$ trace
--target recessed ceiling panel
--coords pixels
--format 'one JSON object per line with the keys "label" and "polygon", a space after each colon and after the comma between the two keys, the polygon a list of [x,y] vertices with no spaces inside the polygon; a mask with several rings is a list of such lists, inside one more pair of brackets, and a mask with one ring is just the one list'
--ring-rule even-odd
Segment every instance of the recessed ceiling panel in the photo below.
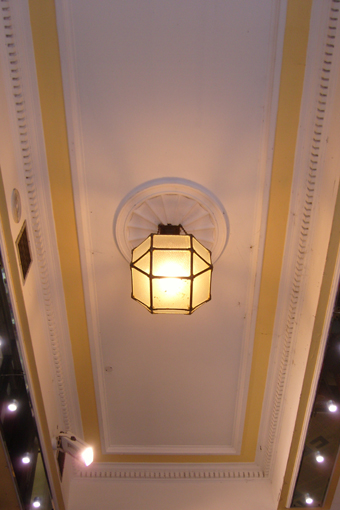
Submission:
{"label": "recessed ceiling panel", "polygon": [[[275,53],[276,37],[275,29],[280,23],[274,0],[217,1],[213,0],[138,0],[87,2],[71,0],[59,12],[60,37],[66,37],[62,58],[69,131],[77,216],[99,415],[104,451],[126,453],[234,453],[239,451],[247,396],[258,282],[261,268],[270,166],[269,154],[275,110],[273,103],[275,63],[281,59]],[[152,315],[130,297],[130,268],[115,244],[113,233],[114,216],[121,201],[132,189],[148,181],[164,177],[189,179],[210,190],[220,201],[227,212],[230,230],[227,247],[214,267],[212,285],[212,300],[197,310],[192,316]]]}

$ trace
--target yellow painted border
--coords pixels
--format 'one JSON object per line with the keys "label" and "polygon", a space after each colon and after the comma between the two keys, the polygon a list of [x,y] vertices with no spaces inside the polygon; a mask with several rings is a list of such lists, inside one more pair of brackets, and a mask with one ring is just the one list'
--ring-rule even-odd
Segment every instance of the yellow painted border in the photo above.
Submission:
{"label": "yellow painted border", "polygon": [[30,380],[32,384],[30,390],[34,397],[39,423],[43,437],[40,437],[40,441],[45,445],[46,460],[50,469],[51,482],[53,486],[55,493],[53,497],[58,505],[59,510],[65,510],[58,473],[53,450],[51,444],[50,437],[37,370],[26,312],[21,286],[20,276],[11,232],[5,193],[1,171],[0,168],[0,218],[4,240],[3,238],[3,243],[5,251],[2,256],[7,261],[10,274],[8,276],[12,284],[16,311],[18,315],[22,337],[26,353],[25,360],[27,364],[30,376]]}
{"label": "yellow painted border", "polygon": [[312,0],[288,0],[281,75],[277,120],[267,226],[258,311],[255,334],[252,365],[243,443],[243,447],[254,461],[267,373],[275,318],[289,208],[294,165],[294,161],[305,70]]}
{"label": "yellow painted border", "polygon": [[294,163],[295,148],[302,94],[312,0],[288,0],[276,134],[266,240],[252,366],[241,455],[237,456],[149,455],[101,455],[101,451],[98,422],[87,328],[74,207],[60,64],[54,0],[29,0],[30,13],[46,148],[56,230],[78,391],[85,437],[96,449],[96,461],[111,462],[248,462],[254,461],[269,359],[287,223]]}
{"label": "yellow painted border", "polygon": [[73,196],[64,104],[54,1],[50,0],[29,0],[29,6],[41,106],[44,133],[54,216],[68,320],[82,420],[86,441],[93,445],[97,453],[101,451],[90,353],[83,290]]}

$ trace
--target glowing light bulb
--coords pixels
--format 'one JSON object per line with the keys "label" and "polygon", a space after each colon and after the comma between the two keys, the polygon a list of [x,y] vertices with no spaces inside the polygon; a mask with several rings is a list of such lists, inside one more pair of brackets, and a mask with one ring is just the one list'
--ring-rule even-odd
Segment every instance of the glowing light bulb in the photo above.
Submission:
{"label": "glowing light bulb", "polygon": [[165,278],[159,280],[159,288],[161,292],[165,294],[169,297],[173,297],[184,294],[187,285],[187,281],[176,278]]}
{"label": "glowing light bulb", "polygon": [[338,408],[336,404],[331,400],[330,400],[327,405],[329,411],[333,413],[337,411]]}
{"label": "glowing light bulb", "polygon": [[40,498],[36,497],[35,497],[32,504],[34,508],[40,508],[41,506]]}
{"label": "glowing light bulb", "polygon": [[187,271],[185,265],[184,267],[180,264],[178,262],[172,261],[167,261],[167,262],[160,266],[158,270],[160,275],[168,277],[185,276]]}
{"label": "glowing light bulb", "polygon": [[319,450],[317,453],[316,451],[316,457],[315,457],[317,462],[320,463],[324,462],[324,456],[320,454]]}
{"label": "glowing light bulb", "polygon": [[18,402],[15,400],[13,400],[8,404],[7,409],[11,412],[15,412],[17,410],[18,406]]}
{"label": "glowing light bulb", "polygon": [[91,447],[87,447],[82,451],[81,456],[86,466],[90,465],[93,461],[93,448]]}
{"label": "glowing light bulb", "polygon": [[26,454],[21,458],[23,459],[21,459],[23,464],[29,464],[31,460],[30,457],[30,456],[28,453]]}
{"label": "glowing light bulb", "polygon": [[314,501],[313,498],[311,498],[309,494],[306,494],[305,501],[308,505],[311,505],[313,502]]}

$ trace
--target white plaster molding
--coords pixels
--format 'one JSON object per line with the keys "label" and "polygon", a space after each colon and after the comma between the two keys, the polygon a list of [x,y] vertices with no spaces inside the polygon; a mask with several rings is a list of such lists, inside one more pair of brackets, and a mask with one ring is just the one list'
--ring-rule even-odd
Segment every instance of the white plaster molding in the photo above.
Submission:
{"label": "white plaster molding", "polygon": [[[95,386],[97,409],[99,420],[99,425],[102,447],[105,454],[110,443],[109,434],[106,424],[108,420],[108,410],[105,405],[105,387],[100,368],[105,365],[97,342],[99,328],[97,316],[93,316],[91,310],[98,310],[96,298],[94,279],[86,277],[86,269],[92,276],[93,272],[92,261],[85,239],[90,230],[87,217],[83,211],[89,210],[87,201],[85,177],[81,171],[84,167],[84,161],[82,127],[80,118],[79,95],[76,83],[77,61],[75,57],[74,38],[73,27],[70,12],[70,8],[67,1],[62,0],[56,4],[57,25],[59,40],[59,47],[61,58],[61,66],[68,136],[69,153],[72,172],[73,190],[78,233],[78,239],[83,280],[87,322],[89,335],[92,363],[92,367]],[[77,174],[73,169],[78,169]]]}
{"label": "white plaster molding", "polygon": [[[326,2],[314,2],[310,30],[310,36],[301,113],[293,182],[289,222],[287,230],[286,243],[277,308],[277,316],[274,329],[273,344],[261,425],[257,461],[263,468],[266,475],[272,477],[274,467],[279,454],[283,469],[286,461],[282,452],[288,455],[289,445],[297,410],[298,400],[307,359],[326,256],[340,174],[338,165],[327,162],[327,155],[330,150],[328,139],[330,132],[330,118],[335,107],[334,91],[339,71],[339,53],[335,46],[335,37],[338,30],[338,0],[330,0]],[[290,426],[284,430],[286,449],[279,448],[280,434],[284,422]],[[338,153],[335,159],[339,160],[339,150],[335,145],[331,148]],[[281,475],[278,475],[278,487],[282,485]]]}
{"label": "white plaster molding", "polygon": [[161,481],[165,481],[180,480],[184,482],[196,480],[216,480],[221,481],[236,480],[255,479],[264,478],[264,473],[258,465],[252,463],[246,464],[203,464],[194,463],[172,464],[153,464],[141,463],[137,464],[129,463],[95,463],[87,469],[80,469],[77,474],[77,478],[83,478],[95,480],[110,479],[150,481],[150,480]]}
{"label": "white plaster molding", "polygon": [[[317,168],[319,154],[321,154],[324,165],[324,171],[335,177],[334,184],[339,181],[338,170],[340,163],[340,153],[338,139],[338,135],[340,127],[340,121],[335,119],[334,112],[338,112],[340,108],[340,46],[339,42],[340,34],[340,0],[332,0],[330,3],[328,23],[325,38],[324,64],[322,67],[314,134],[311,154],[311,163]],[[315,367],[314,376],[311,386],[298,449],[293,470],[292,479],[287,498],[287,506],[290,506],[294,491],[296,481],[305,444],[306,436],[324,357],[335,300],[338,290],[340,271],[340,254],[338,254],[330,293]]]}
{"label": "white plaster molding", "polygon": [[18,2],[10,0],[0,0],[1,18],[2,56],[7,93],[7,100],[12,121],[13,138],[16,152],[17,167],[21,182],[21,195],[27,205],[29,213],[28,224],[33,252],[33,264],[36,264],[39,282],[38,287],[41,293],[41,302],[46,318],[46,333],[48,338],[54,376],[62,420],[61,426],[66,429],[71,429],[81,436],[82,428],[69,337],[58,252],[55,235],[53,215],[49,190],[49,181],[40,109],[40,105],[30,24],[28,2]]}
{"label": "white plaster molding", "polygon": [[114,224],[115,241],[120,251],[127,261],[131,262],[131,251],[152,233],[157,233],[159,224],[181,225],[188,234],[193,234],[197,240],[212,252],[213,264],[217,261],[225,249],[228,239],[229,230],[227,214],[217,197],[203,187],[190,181],[179,178],[161,178],[144,184],[133,190],[123,200],[120,204],[115,215]]}

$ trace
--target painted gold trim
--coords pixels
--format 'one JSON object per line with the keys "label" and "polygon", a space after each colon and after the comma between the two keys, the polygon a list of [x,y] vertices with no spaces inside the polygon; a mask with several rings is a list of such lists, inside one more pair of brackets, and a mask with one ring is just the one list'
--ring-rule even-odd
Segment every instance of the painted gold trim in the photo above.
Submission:
{"label": "painted gold trim", "polygon": [[251,377],[249,387],[249,391],[243,443],[243,447],[253,459],[255,455],[262,405],[265,388],[270,351],[273,334],[285,239],[285,234],[287,226],[293,175],[297,133],[299,125],[299,117],[302,97],[312,1],[288,1],[282,65],[279,101],[276,130],[270,197],[260,294],[255,336]]}
{"label": "painted gold trim", "polygon": [[[64,105],[54,2],[50,0],[42,2],[38,0],[29,0],[29,6],[36,65],[47,160],[51,190],[52,202],[63,284],[76,378],[77,387],[80,404],[85,439],[88,443],[92,444],[96,451],[100,452],[99,430],[94,391],[92,369],[90,354],[81,274],[80,270],[79,251],[74,210],[70,166],[69,159]],[[93,409],[89,414],[88,409]]]}

